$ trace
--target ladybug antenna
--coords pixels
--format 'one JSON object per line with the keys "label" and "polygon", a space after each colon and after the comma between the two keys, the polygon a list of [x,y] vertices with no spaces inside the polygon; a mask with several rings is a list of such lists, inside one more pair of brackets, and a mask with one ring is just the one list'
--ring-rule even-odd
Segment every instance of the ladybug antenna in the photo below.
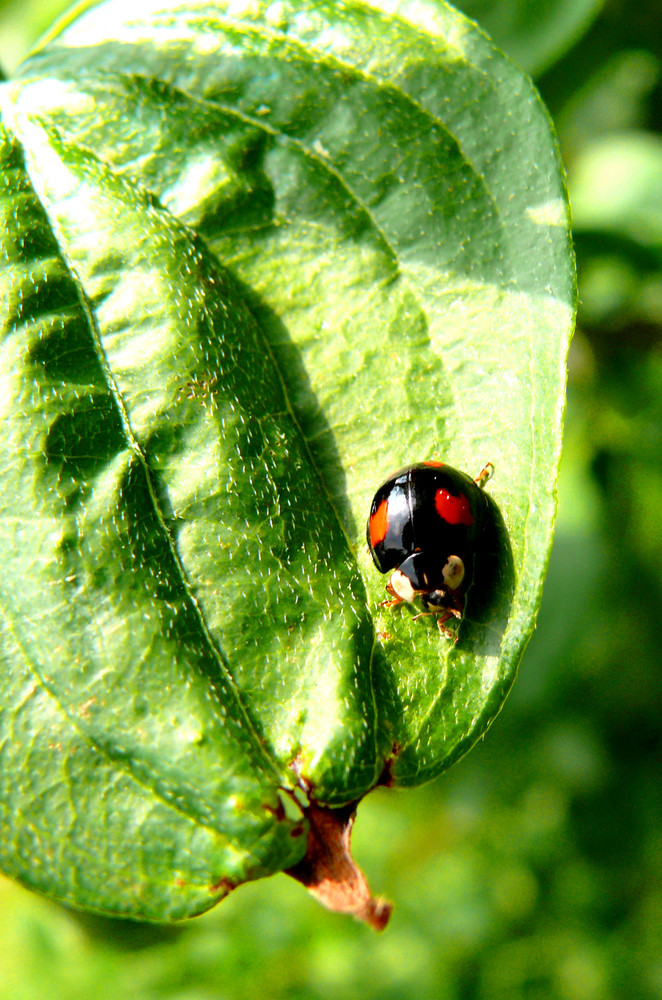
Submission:
{"label": "ladybug antenna", "polygon": [[488,462],[474,480],[475,483],[482,489],[494,473],[495,469],[493,463]]}

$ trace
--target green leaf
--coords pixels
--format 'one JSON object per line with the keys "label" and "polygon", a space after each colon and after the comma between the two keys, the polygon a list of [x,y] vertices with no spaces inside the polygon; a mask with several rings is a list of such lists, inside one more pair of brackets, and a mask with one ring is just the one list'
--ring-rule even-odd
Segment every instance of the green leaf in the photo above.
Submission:
{"label": "green leaf", "polygon": [[[346,846],[355,803],[378,782],[415,785],[443,771],[482,735],[504,700],[533,626],[550,544],[574,286],[563,178],[549,122],[532,87],[469,22],[443,3],[137,3],[108,0],[68,20],[1,91],[4,287],[2,434],[8,469],[0,485],[2,546],[7,562],[0,589],[3,661],[0,730],[7,755],[0,794],[7,825],[0,850],[4,870],[71,903],[109,912],[163,920],[203,910],[239,882],[287,868],[314,884],[316,838]],[[373,492],[399,465],[436,456],[475,475],[489,459],[497,468],[490,492],[499,506],[488,585],[473,589],[457,645],[443,640],[432,620],[413,621],[414,609],[380,609],[384,583],[370,562],[363,529]],[[359,885],[361,899],[337,904],[379,924],[384,914]],[[355,882],[352,866],[337,881]]]}

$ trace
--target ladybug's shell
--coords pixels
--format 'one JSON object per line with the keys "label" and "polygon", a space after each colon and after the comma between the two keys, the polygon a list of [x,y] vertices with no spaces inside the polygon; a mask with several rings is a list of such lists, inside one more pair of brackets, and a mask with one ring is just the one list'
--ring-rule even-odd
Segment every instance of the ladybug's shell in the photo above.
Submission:
{"label": "ladybug's shell", "polygon": [[[417,590],[432,591],[444,586],[442,571],[450,555],[460,556],[466,571],[461,591],[466,591],[472,580],[474,557],[483,527],[488,501],[481,488],[467,475],[447,465],[439,463],[419,463],[400,469],[379,487],[373,500],[367,526],[367,541],[374,561],[380,572],[385,573],[401,567],[405,560],[410,560],[403,569]],[[421,553],[413,560],[409,559],[416,553]]]}

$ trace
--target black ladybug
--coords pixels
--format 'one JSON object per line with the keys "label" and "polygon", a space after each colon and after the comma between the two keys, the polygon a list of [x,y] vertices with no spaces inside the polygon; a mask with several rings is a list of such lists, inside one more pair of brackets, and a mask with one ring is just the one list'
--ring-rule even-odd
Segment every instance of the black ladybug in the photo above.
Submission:
{"label": "black ladybug", "polygon": [[443,624],[453,617],[460,619],[464,610],[466,594],[473,581],[476,559],[482,540],[490,502],[482,489],[494,470],[490,462],[475,479],[441,462],[424,462],[405,467],[388,478],[378,489],[373,500],[367,525],[367,539],[372,557],[379,571],[391,574],[386,590],[393,596],[383,604],[389,607],[405,601],[413,603],[418,597],[427,610],[421,614],[435,614],[441,633],[453,635]]}

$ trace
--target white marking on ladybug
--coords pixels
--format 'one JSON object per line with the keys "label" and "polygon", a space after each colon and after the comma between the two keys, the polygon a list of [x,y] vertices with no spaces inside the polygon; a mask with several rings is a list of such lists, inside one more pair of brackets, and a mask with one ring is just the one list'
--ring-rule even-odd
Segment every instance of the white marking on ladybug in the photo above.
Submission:
{"label": "white marking on ladybug", "polygon": [[461,586],[464,578],[465,570],[463,560],[458,556],[450,554],[442,570],[442,574],[444,583],[449,589],[454,590]]}
{"label": "white marking on ladybug", "polygon": [[416,599],[417,593],[408,577],[397,568],[392,574],[389,581],[391,589],[395,596],[399,597],[400,599],[409,603],[413,603]]}

